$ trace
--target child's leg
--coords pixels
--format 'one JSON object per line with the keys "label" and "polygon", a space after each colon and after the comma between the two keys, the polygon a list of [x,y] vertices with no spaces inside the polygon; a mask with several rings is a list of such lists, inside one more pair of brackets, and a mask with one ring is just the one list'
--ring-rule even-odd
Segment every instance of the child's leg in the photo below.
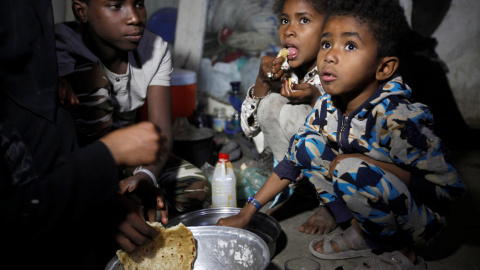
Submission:
{"label": "child's leg", "polygon": [[297,105],[288,104],[288,99],[277,93],[271,93],[262,99],[258,106],[258,121],[265,137],[265,141],[272,151],[276,159],[279,161],[283,160],[285,154],[288,148],[290,138],[297,132],[299,127],[303,125],[307,116],[313,109],[308,105],[303,104]]}
{"label": "child's leg", "polygon": [[162,188],[166,201],[168,205],[169,215],[189,212],[192,211],[202,209],[210,191],[210,185],[207,178],[201,170],[190,163],[172,154],[171,154],[161,174],[158,179],[159,186]]}
{"label": "child's leg", "polygon": [[[270,215],[279,221],[283,220],[304,211],[313,209],[319,207],[319,199],[314,187],[309,181],[308,178],[303,177],[303,178],[294,183],[292,187],[288,186],[286,191],[290,194],[284,195],[285,191],[279,194],[286,197],[273,206],[273,202],[269,210],[264,213]],[[303,233],[305,231],[305,227],[303,230],[299,228]],[[279,196],[277,194],[276,201]]]}
{"label": "child's leg", "polygon": [[[307,116],[312,110],[311,106],[306,104],[289,104],[288,99],[277,93],[271,93],[262,99],[258,106],[258,120],[265,137],[265,141],[272,151],[276,160],[283,160],[285,154],[288,148],[290,138],[297,132],[299,127],[302,126]],[[280,220],[291,216],[301,211],[308,210],[318,206],[318,198],[314,193],[311,197],[309,191],[305,186],[310,186],[309,182],[305,185],[301,183],[289,185],[284,192],[279,193],[267,213]],[[307,230],[317,232],[317,228],[321,226],[320,222],[316,222],[318,219],[311,217],[308,222],[308,226],[304,224],[302,226],[311,228]],[[301,232],[306,230],[302,227]]]}
{"label": "child's leg", "polygon": [[[325,234],[335,229],[338,225],[333,215],[328,207],[319,206],[320,200],[326,203],[334,197],[333,186],[331,180],[327,177],[329,168],[330,161],[336,157],[336,152],[325,146],[327,142],[325,137],[314,133],[308,133],[301,144],[291,150],[296,160],[295,162],[305,167],[310,167],[310,170],[303,170],[303,174],[310,182],[310,186],[314,193],[314,203],[316,203],[317,211],[299,226],[299,231],[309,234]],[[307,194],[300,194],[304,200]],[[294,205],[295,201],[290,204]],[[295,195],[295,191],[291,198]]]}
{"label": "child's leg", "polygon": [[107,76],[100,66],[96,64],[89,64],[80,67],[71,74],[66,77],[79,101],[80,105],[72,110],[72,114],[74,118],[77,129],[78,138],[81,145],[91,142],[100,138],[105,135],[111,130],[112,122],[113,108],[111,104],[111,85],[107,78]]}
{"label": "child's leg", "polygon": [[441,217],[423,204],[417,205],[408,188],[400,179],[374,165],[368,163],[360,159],[348,158],[338,163],[334,172],[333,182],[335,195],[345,202],[347,206],[352,212],[369,240],[373,239],[374,248],[384,248],[393,241],[398,240],[406,244],[421,244],[430,242],[444,226],[444,222]]}

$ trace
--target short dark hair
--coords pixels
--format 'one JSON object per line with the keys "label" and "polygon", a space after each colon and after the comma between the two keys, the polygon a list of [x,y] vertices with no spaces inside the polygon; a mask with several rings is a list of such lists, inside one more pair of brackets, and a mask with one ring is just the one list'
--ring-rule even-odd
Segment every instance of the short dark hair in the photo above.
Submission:
{"label": "short dark hair", "polygon": [[[308,3],[313,7],[320,13],[324,15],[326,14],[326,9],[325,0],[302,0],[304,1],[307,3]],[[276,0],[273,6],[273,10],[274,14],[279,15],[282,13],[283,5],[285,1],[286,0]]]}
{"label": "short dark hair", "polygon": [[361,23],[365,23],[370,30],[377,43],[377,57],[381,58],[387,56],[394,56],[401,57],[405,45],[407,41],[407,36],[410,31],[410,28],[406,19],[405,12],[398,0],[329,0],[327,3],[327,18],[334,16],[341,16],[345,15],[355,17]]}

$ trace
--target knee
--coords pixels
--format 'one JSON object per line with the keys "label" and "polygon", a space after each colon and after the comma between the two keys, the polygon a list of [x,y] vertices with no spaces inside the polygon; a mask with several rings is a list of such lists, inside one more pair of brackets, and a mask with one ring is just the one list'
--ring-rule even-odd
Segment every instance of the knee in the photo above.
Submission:
{"label": "knee", "polygon": [[308,116],[311,113],[312,109],[310,105],[302,104],[285,104],[280,111],[279,116],[279,120],[280,126],[283,131],[286,135],[287,138],[290,138],[297,133],[300,127],[304,125],[305,120]]}
{"label": "knee", "polygon": [[359,180],[365,177],[368,177],[371,173],[376,171],[377,166],[371,165],[362,159],[350,157],[340,160],[334,168],[334,174],[338,181],[345,177],[354,178],[351,180]]}
{"label": "knee", "polygon": [[280,113],[281,108],[286,104],[287,104],[288,100],[284,97],[277,93],[271,93],[264,97],[258,105],[258,112],[257,114],[259,123],[263,126],[267,126],[272,123],[272,121],[278,122],[278,118]]}
{"label": "knee", "polygon": [[335,192],[341,194],[346,192],[350,193],[352,189],[357,189],[358,186],[362,184],[364,178],[368,178],[369,170],[367,163],[361,159],[355,158],[346,158],[339,161],[336,165],[332,174],[332,179],[334,186]]}
{"label": "knee", "polygon": [[375,201],[380,196],[379,189],[371,187],[378,187],[384,178],[385,174],[380,168],[361,159],[355,158],[347,158],[342,160],[336,165],[333,180],[332,178],[335,194],[340,197],[349,196],[353,196],[357,191],[361,191],[362,196],[365,196],[369,199]]}

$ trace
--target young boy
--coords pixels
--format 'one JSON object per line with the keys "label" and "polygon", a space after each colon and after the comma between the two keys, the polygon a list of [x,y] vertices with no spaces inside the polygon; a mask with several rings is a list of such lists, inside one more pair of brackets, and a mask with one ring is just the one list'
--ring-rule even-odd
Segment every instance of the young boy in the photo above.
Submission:
{"label": "young boy", "polygon": [[75,120],[81,144],[87,144],[113,130],[136,123],[138,109],[148,101],[149,120],[158,126],[167,139],[164,145],[166,150],[160,154],[158,162],[154,165],[142,166],[125,170],[124,179],[121,183],[121,193],[131,192],[140,182],[157,185],[163,192],[164,206],[161,210],[163,224],[168,222],[168,214],[172,214],[201,209],[207,197],[209,186],[208,181],[199,168],[171,154],[173,138],[171,127],[170,76],[172,69],[171,58],[166,41],[146,29],[146,12],[143,0],[108,1],[100,0],[72,0],[72,10],[78,22],[61,23],[56,26],[56,39],[59,73],[64,79],[66,87],[60,93],[65,105],[69,105],[69,100],[73,100],[72,114]]}
{"label": "young boy", "polygon": [[[265,185],[233,220],[238,220],[241,225],[251,217],[258,206],[267,202],[278,188],[295,179],[302,172],[322,191],[321,198],[345,230],[341,234],[330,235],[311,242],[310,249],[315,256],[324,259],[341,259],[362,256],[370,257],[358,269],[384,269],[401,265],[402,269],[424,269],[425,265],[422,258],[416,256],[413,247],[420,244],[430,243],[445,225],[445,217],[450,202],[463,196],[465,188],[441,140],[432,132],[433,120],[429,108],[424,105],[407,101],[412,91],[403,82],[397,71],[400,61],[403,38],[408,27],[403,9],[396,0],[371,0],[365,1],[345,0],[330,2],[327,6],[329,16],[324,27],[317,64],[326,94],[319,99],[304,125],[292,139],[286,158],[277,166]],[[228,224],[228,220],[219,223]]]}

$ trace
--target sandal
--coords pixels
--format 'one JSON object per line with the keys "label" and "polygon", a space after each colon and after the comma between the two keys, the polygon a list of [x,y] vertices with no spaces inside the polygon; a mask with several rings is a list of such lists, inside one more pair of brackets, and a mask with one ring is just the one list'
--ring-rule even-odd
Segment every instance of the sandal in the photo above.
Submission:
{"label": "sandal", "polygon": [[[350,227],[341,233],[330,235],[325,236],[314,240],[310,242],[309,248],[310,252],[316,257],[323,259],[331,260],[352,258],[357,257],[367,257],[372,255],[371,249],[368,247],[363,239],[353,227]],[[315,250],[315,246],[322,240],[324,240],[323,245],[324,254]],[[332,242],[335,242],[341,251],[339,252],[335,252],[332,246]]]}
{"label": "sandal", "polygon": [[399,251],[395,251],[393,252],[386,252],[379,255],[375,255],[368,257],[366,261],[361,265],[354,269],[357,270],[367,270],[365,269],[373,270],[377,269],[378,270],[422,270],[427,269],[426,265],[422,257],[417,256],[417,260],[415,264],[413,263]]}

